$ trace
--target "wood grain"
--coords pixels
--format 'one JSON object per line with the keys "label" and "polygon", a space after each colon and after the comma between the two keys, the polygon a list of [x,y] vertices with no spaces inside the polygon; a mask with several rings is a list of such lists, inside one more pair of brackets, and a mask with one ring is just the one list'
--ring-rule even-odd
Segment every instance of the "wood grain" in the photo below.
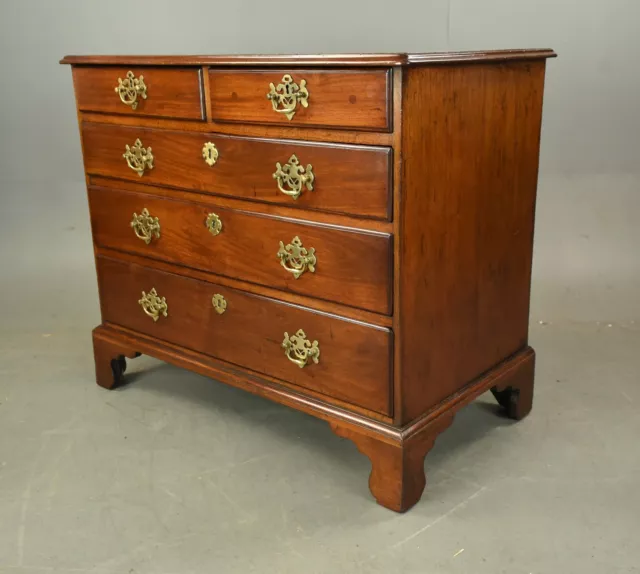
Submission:
{"label": "wood grain", "polygon": [[[99,257],[97,263],[103,321],[115,323],[145,334],[213,356],[225,361],[262,373],[341,399],[384,414],[389,414],[390,399],[391,335],[388,330],[377,328],[231,289],[148,268]],[[282,344],[285,333],[294,334],[302,328],[310,340],[318,340],[320,349],[319,363],[300,368],[286,357]],[[139,303],[142,291],[148,292],[153,288],[168,302],[168,316],[155,321],[144,313]],[[214,311],[211,301],[214,294],[220,294],[226,299],[227,309],[221,316]]]}
{"label": "wood grain", "polygon": [[535,373],[535,354],[532,349],[530,360],[523,362],[522,366],[510,377],[506,381],[492,387],[491,390],[498,403],[506,410],[507,416],[515,420],[520,420],[524,418],[531,412],[533,400]]}
{"label": "wood grain", "polygon": [[370,459],[372,467],[369,480],[369,487],[374,497],[379,504],[397,512],[405,512],[416,504],[422,496],[426,483],[424,459],[433,446],[437,436],[449,427],[453,421],[455,411],[448,411],[407,439],[392,442],[382,441],[375,435],[359,429],[345,428],[338,423],[331,423],[332,430],[341,437],[352,440],[360,451]]}
{"label": "wood grain", "polygon": [[110,342],[95,336],[94,332],[93,342],[94,358],[95,363],[96,383],[100,386],[109,390],[122,383],[124,374],[126,370],[126,358],[133,359],[139,356],[139,352],[135,351],[135,347]]}
{"label": "wood grain", "polygon": [[302,216],[316,223],[323,223],[340,227],[353,228],[357,229],[364,228],[369,231],[376,231],[388,234],[394,233],[394,222],[338,214],[314,210],[302,211],[298,208],[263,202],[254,202],[248,203],[243,199],[227,197],[161,186],[155,186],[99,176],[88,176],[90,186],[109,188],[119,190],[125,189],[131,191],[193,202],[214,207],[220,207],[245,211],[249,210],[256,214],[270,215],[288,219],[298,219]]}
{"label": "wood grain", "polygon": [[409,70],[403,98],[403,163],[402,244],[400,250],[400,359],[402,366],[401,422],[412,420],[457,391],[465,383],[527,344],[533,230],[545,62],[457,67],[419,68]]}
{"label": "wood grain", "polygon": [[269,125],[199,122],[152,117],[116,115],[112,115],[90,112],[79,112],[83,122],[100,123],[193,132],[231,135],[272,139],[304,140],[310,142],[344,143],[351,144],[379,146],[391,146],[393,142],[393,134],[382,132],[372,132],[330,128],[319,128],[309,129],[304,127]]}
{"label": "wood grain", "polygon": [[[151,184],[186,188],[219,195],[272,203],[284,206],[355,215],[380,219],[389,219],[391,208],[391,152],[390,148],[340,145],[325,145],[293,140],[268,140],[150,129],[102,124],[84,123],[82,130],[85,143],[85,166],[87,173]],[[281,192],[273,175],[276,171],[276,163],[286,164],[294,154],[305,169],[310,163],[315,179],[312,191],[305,188],[297,200]],[[151,147],[155,166],[141,177],[129,167],[123,156],[126,145],[132,145],[139,138],[145,147]],[[220,155],[213,167],[206,164],[201,152],[206,142],[214,144]]]}
{"label": "wood grain", "polygon": [[[110,189],[92,188],[88,191],[94,240],[97,245],[134,253],[263,285],[332,301],[380,313],[391,314],[391,270],[392,248],[390,236],[384,234],[333,228],[299,220],[288,220],[153,196]],[[306,271],[297,279],[282,267],[277,256],[280,241],[288,245],[297,235],[307,249],[314,248],[317,260],[315,272]],[[147,244],[136,236],[130,225],[134,213],[139,215],[145,207],[153,217],[158,217],[161,228],[160,237]],[[211,235],[205,224],[208,213],[215,213],[222,220],[222,230],[218,236]]]}
{"label": "wood grain", "polygon": [[455,414],[490,388],[512,418],[518,419],[527,415],[531,407],[535,354],[532,349],[527,347],[504,361],[483,375],[460,388],[457,393],[426,413],[416,421],[401,428],[399,434],[389,436],[369,427],[346,424],[338,417],[329,421],[332,428],[338,435],[352,440],[360,451],[370,459],[372,467],[369,482],[370,489],[379,504],[398,512],[405,512],[418,502],[426,485],[424,459],[434,445],[438,436],[452,424]]}
{"label": "wood grain", "polygon": [[[180,68],[164,69],[160,68],[124,67],[74,67],[73,72],[77,101],[79,110],[124,115],[129,115],[133,117],[152,116],[198,120],[204,120],[203,98],[201,91],[201,70],[193,68]],[[137,98],[137,109],[123,103],[115,89],[118,85],[118,78],[125,80],[128,71],[132,71],[136,78],[143,76],[147,91],[147,99]]]}
{"label": "wood grain", "polygon": [[[393,232],[395,240],[393,246],[394,251],[393,258],[393,307],[394,311],[393,318],[393,327],[394,333],[399,333],[402,316],[397,310],[401,308],[399,299],[401,291],[400,284],[401,276],[399,264],[401,240],[403,231],[401,214],[402,198],[402,164],[403,152],[402,141],[403,117],[402,96],[406,69],[399,69],[394,71],[393,99],[394,103],[394,120],[393,144],[394,156],[401,159],[394,162],[393,186]],[[395,344],[394,349],[394,371],[393,384],[394,406],[394,422],[400,423],[402,416],[402,410],[396,406],[402,404],[403,381],[402,376],[402,366],[400,354],[400,344]]]}
{"label": "wood grain", "polygon": [[[329,127],[390,131],[390,70],[364,70],[354,71],[291,69],[282,68],[271,70],[246,70],[210,69],[209,74],[212,110],[212,119],[216,122],[230,122],[284,125],[288,126]],[[299,105],[293,118],[289,120],[282,114],[274,111],[271,103],[267,98],[271,82],[277,87],[285,74],[290,74],[298,85],[304,78],[309,95],[307,109]]]}
{"label": "wood grain", "polygon": [[339,54],[307,55],[295,54],[273,55],[238,55],[234,54],[218,55],[186,55],[182,56],[168,55],[70,55],[63,58],[59,63],[76,65],[85,64],[111,65],[189,65],[228,66],[317,66],[321,67],[334,66],[378,67],[383,66],[429,65],[460,63],[483,61],[497,62],[530,59],[542,59],[556,57],[555,51],[548,49],[514,49],[456,52],[412,53],[371,54]]}
{"label": "wood grain", "polygon": [[393,327],[393,321],[391,316],[379,314],[324,300],[275,289],[271,287],[250,283],[234,277],[227,277],[200,270],[146,257],[141,255],[116,250],[105,247],[95,246],[94,250],[97,257],[101,255],[107,258],[114,258],[144,266],[152,265],[156,269],[200,280],[206,282],[218,284],[270,298],[276,298],[285,303],[306,307],[310,307],[318,311],[342,316],[348,319],[377,326],[389,328]]}

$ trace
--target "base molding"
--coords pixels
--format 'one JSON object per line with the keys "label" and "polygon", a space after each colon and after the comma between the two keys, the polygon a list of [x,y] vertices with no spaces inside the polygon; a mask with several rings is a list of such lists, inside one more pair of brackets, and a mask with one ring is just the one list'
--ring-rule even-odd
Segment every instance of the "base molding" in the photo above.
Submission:
{"label": "base molding", "polygon": [[372,466],[369,483],[372,494],[381,505],[399,512],[407,511],[420,499],[426,484],[424,459],[433,446],[438,435],[450,426],[457,412],[489,389],[512,418],[521,419],[530,412],[532,403],[535,357],[533,349],[527,346],[467,385],[415,421],[400,427],[342,408],[283,386],[247,371],[202,354],[109,325],[100,325],[93,332],[97,384],[109,390],[121,381],[125,366],[124,357],[131,358],[144,354],[256,394],[327,421],[336,434],[353,441],[359,450],[370,459]]}

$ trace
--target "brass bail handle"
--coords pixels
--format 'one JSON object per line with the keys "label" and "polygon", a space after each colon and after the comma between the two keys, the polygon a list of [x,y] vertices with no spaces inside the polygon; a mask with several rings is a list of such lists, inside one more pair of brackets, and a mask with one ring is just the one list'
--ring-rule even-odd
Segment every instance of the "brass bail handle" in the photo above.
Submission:
{"label": "brass bail handle", "polygon": [[158,217],[152,217],[147,209],[144,207],[140,215],[134,212],[132,220],[130,224],[136,236],[148,245],[152,242],[153,239],[160,239],[160,223]]}
{"label": "brass bail handle", "polygon": [[145,314],[152,318],[154,322],[157,322],[160,316],[167,317],[168,315],[168,306],[165,297],[160,297],[153,287],[149,293],[142,292],[142,297],[138,302],[142,308]]}
{"label": "brass bail handle", "polygon": [[278,258],[282,267],[293,275],[294,279],[298,279],[307,270],[312,273],[315,273],[315,267],[317,263],[317,259],[315,253],[315,249],[311,247],[307,249],[303,246],[302,242],[298,236],[292,238],[292,242],[286,245],[281,240],[279,243],[280,247],[277,253]]}
{"label": "brass bail handle", "polygon": [[118,84],[115,88],[115,92],[119,94],[120,99],[123,104],[130,106],[132,110],[136,110],[138,106],[138,95],[142,99],[147,99],[147,87],[144,82],[144,78],[141,74],[137,79],[132,71],[128,71],[124,80],[118,77]]}
{"label": "brass bail handle", "polygon": [[285,115],[289,121],[293,118],[297,110],[298,103],[304,108],[308,107],[309,92],[306,87],[306,80],[302,79],[299,85],[294,81],[291,75],[285,74],[282,78],[281,83],[276,86],[272,83],[269,84],[270,89],[266,96],[271,102],[274,111]]}
{"label": "brass bail handle", "polygon": [[288,359],[302,369],[311,361],[315,364],[319,363],[320,350],[318,340],[311,341],[307,339],[304,331],[300,328],[295,335],[289,336],[287,332],[284,333],[284,338],[282,346]]}
{"label": "brass bail handle", "polygon": [[276,164],[276,170],[272,175],[276,181],[279,189],[282,193],[296,200],[300,197],[305,188],[310,191],[313,191],[313,185],[315,178],[311,163],[305,167],[301,165],[296,155],[294,153],[283,166],[278,161]]}
{"label": "brass bail handle", "polygon": [[146,169],[150,170],[154,168],[154,158],[151,147],[144,148],[141,140],[137,138],[133,146],[126,145],[123,157],[127,162],[128,166],[141,177],[144,175]]}

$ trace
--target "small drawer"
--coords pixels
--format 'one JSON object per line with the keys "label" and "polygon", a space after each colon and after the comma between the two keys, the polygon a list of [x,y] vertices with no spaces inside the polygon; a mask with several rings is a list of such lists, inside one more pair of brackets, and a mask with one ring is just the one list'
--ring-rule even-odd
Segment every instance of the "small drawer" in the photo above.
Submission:
{"label": "small drawer", "polygon": [[[290,206],[389,220],[391,208],[391,149],[384,147],[310,143],[290,140],[271,140],[121,126],[86,122],[82,126],[86,173],[152,184],[190,189],[221,195]],[[151,148],[152,159],[141,165],[128,162],[124,155],[128,145],[131,150],[138,139],[145,150]]]}
{"label": "small drawer", "polygon": [[92,187],[88,190],[94,240],[97,245],[125,251],[316,298],[328,300],[387,315],[391,314],[392,286],[392,243],[390,234],[349,229],[213,206],[139,193]]}
{"label": "small drawer", "polygon": [[217,122],[231,122],[339,128],[360,130],[391,131],[391,106],[390,102],[391,72],[386,69],[358,70],[318,70],[296,69],[248,70],[228,70],[217,69],[209,71],[212,115],[212,119]]}
{"label": "small drawer", "polygon": [[391,363],[392,336],[388,329],[363,324],[229,288],[98,256],[97,265],[103,321],[117,324],[159,339],[210,355],[222,360],[280,380],[336,398],[385,415],[390,415]]}
{"label": "small drawer", "polygon": [[73,74],[78,110],[115,114],[162,117],[192,120],[204,120],[201,73],[200,69],[186,68],[145,68],[97,67],[73,67]]}

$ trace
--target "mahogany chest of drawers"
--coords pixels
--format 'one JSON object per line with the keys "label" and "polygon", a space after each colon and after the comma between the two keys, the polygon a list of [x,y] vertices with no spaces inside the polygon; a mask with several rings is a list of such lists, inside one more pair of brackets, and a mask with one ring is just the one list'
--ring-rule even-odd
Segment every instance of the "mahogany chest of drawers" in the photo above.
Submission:
{"label": "mahogany chest of drawers", "polygon": [[102,322],[93,332],[97,383],[108,390],[121,381],[128,359],[144,353],[328,420],[336,433],[353,441],[372,462],[370,489],[380,504],[401,512],[418,502],[425,485],[424,457],[458,410],[489,388],[511,417],[518,419],[530,412],[533,392],[534,354],[527,341],[534,219],[545,65],[552,50],[407,55],[138,57],[69,56],[61,62],[72,65],[98,277]]}

